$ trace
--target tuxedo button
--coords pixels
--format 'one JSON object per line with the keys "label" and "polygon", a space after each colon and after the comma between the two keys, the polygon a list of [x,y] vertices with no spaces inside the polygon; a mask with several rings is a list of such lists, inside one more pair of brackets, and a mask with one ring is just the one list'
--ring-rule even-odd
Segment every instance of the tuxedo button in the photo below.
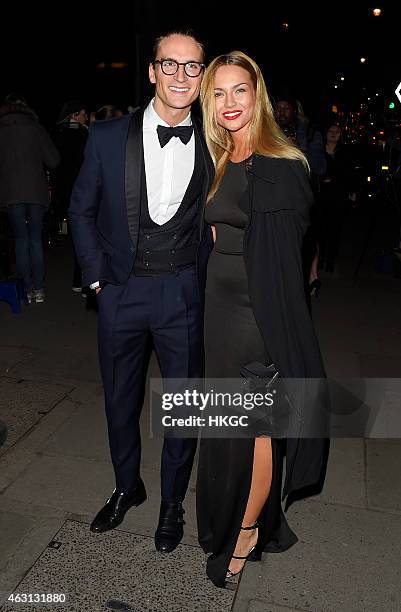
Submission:
{"label": "tuxedo button", "polygon": [[171,252],[171,254],[175,254],[175,250],[173,249],[169,252]]}
{"label": "tuxedo button", "polygon": [[151,252],[149,249],[146,249],[145,252],[145,254],[149,255]]}
{"label": "tuxedo button", "polygon": [[146,234],[145,237],[145,239],[150,239],[151,236],[148,234]]}
{"label": "tuxedo button", "polygon": [[147,268],[149,265],[149,261],[144,261],[144,264]]}
{"label": "tuxedo button", "polygon": [[173,237],[174,240],[178,239],[177,238],[177,234],[174,234]]}

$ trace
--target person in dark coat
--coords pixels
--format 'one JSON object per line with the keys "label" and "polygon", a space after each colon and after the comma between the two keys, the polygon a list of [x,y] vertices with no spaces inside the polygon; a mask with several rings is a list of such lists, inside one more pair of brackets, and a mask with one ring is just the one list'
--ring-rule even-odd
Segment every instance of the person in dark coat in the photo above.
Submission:
{"label": "person in dark coat", "polygon": [[326,169],[326,162],[324,154],[324,143],[322,135],[303,113],[300,103],[290,95],[283,93],[277,96],[277,106],[276,110],[278,123],[287,137],[302,150],[308,162],[313,179],[313,183],[317,182],[319,177],[325,173]]}
{"label": "person in dark coat", "polygon": [[326,152],[327,170],[321,182],[321,191],[319,201],[320,234],[319,239],[319,267],[325,267],[327,272],[333,272],[337,257],[342,230],[346,216],[356,199],[357,185],[357,178],[354,168],[355,162],[353,162],[349,148],[342,142],[342,128],[337,122],[333,122],[326,131]]}
{"label": "person in dark coat", "polygon": [[319,293],[321,284],[317,276],[318,231],[317,226],[317,203],[319,199],[321,180],[327,168],[324,147],[324,141],[321,133],[304,114],[301,104],[288,92],[283,92],[277,96],[276,112],[279,125],[285,134],[293,143],[299,147],[304,154],[308,162],[310,170],[309,176],[316,201],[312,206],[310,212],[311,222],[305,234],[303,242],[304,283],[309,308],[311,307],[310,296]]}
{"label": "person in dark coat", "polygon": [[6,99],[0,110],[0,206],[7,209],[15,237],[17,275],[23,279],[27,292],[29,301],[43,302],[45,298],[44,287],[44,261],[42,239],[42,224],[43,216],[50,204],[48,183],[46,177],[46,168],[53,169],[58,165],[60,158],[58,151],[46,131],[39,123],[36,115],[21,96],[10,94]]}
{"label": "person in dark coat", "polygon": [[[205,220],[214,227],[215,245],[208,264],[205,303],[205,343],[206,379],[239,379],[241,369],[255,363],[262,367],[273,361],[281,377],[324,379],[325,373],[317,340],[305,298],[301,257],[302,240],[309,223],[308,216],[313,197],[308,177],[308,166],[304,154],[287,139],[277,124],[261,72],[253,60],[241,52],[236,51],[216,58],[206,71],[201,91],[206,141],[216,166],[216,175],[205,211]],[[256,436],[247,438],[201,437],[197,486],[197,513],[199,542],[208,555],[206,572],[216,586],[223,587],[228,579],[242,571],[246,559],[259,560],[262,552],[281,552],[293,545],[298,539],[287,523],[281,505],[283,456],[286,455],[286,474],[283,492],[287,507],[298,497],[322,487],[328,450],[328,439],[312,437],[311,432],[325,433],[325,406],[317,397],[316,403],[298,402],[296,407],[308,429],[298,429],[299,437],[268,436],[263,423]]]}

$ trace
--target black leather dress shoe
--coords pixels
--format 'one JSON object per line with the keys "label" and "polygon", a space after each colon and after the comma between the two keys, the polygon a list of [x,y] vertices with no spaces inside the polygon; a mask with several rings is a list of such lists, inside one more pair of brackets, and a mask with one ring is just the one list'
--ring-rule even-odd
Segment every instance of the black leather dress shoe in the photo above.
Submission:
{"label": "black leather dress shoe", "polygon": [[179,544],[183,536],[183,525],[185,522],[183,518],[184,510],[181,502],[173,502],[171,503],[162,501],[161,503],[159,521],[155,536],[155,542],[156,550],[160,552],[167,553],[172,552]]}
{"label": "black leather dress shoe", "polygon": [[100,533],[113,529],[121,524],[128,509],[134,506],[138,506],[144,502],[147,496],[143,481],[141,479],[135,490],[128,492],[115,490],[102,509],[97,514],[90,526],[91,532]]}

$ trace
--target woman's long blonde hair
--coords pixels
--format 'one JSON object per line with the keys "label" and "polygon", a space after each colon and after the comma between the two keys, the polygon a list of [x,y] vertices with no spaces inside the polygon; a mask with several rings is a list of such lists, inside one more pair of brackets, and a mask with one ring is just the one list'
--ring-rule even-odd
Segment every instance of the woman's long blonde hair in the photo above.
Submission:
{"label": "woman's long blonde hair", "polygon": [[206,70],[202,82],[200,96],[203,112],[204,129],[206,142],[216,167],[216,174],[208,197],[209,201],[217,191],[231,154],[234,148],[234,144],[230,131],[218,125],[215,110],[215,76],[219,67],[227,65],[234,65],[243,68],[250,74],[256,94],[254,114],[249,126],[249,149],[254,153],[277,158],[299,159],[307,168],[309,164],[302,152],[288,140],[276,122],[272,105],[269,98],[263,76],[259,67],[250,57],[240,51],[233,51],[228,54],[220,55],[213,60]]}

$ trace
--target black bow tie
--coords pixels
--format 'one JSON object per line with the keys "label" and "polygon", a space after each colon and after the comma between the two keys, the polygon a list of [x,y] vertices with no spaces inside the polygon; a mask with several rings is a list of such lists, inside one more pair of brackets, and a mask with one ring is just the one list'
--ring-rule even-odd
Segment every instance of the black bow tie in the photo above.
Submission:
{"label": "black bow tie", "polygon": [[169,142],[172,137],[178,137],[186,145],[189,141],[192,135],[193,131],[193,125],[186,126],[166,127],[167,126],[157,125],[157,132],[161,149]]}

